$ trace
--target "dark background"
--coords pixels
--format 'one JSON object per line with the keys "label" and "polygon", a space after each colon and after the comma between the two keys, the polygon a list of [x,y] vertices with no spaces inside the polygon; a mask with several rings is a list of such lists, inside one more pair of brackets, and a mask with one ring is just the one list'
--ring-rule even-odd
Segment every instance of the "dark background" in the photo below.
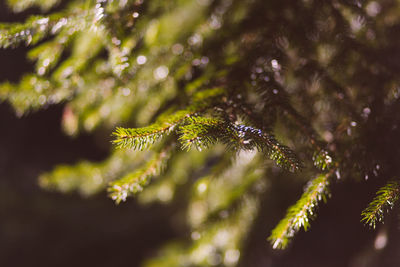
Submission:
{"label": "dark background", "polygon": [[[50,170],[59,163],[74,163],[84,159],[98,161],[104,159],[109,152],[104,146],[108,141],[96,139],[96,133],[90,135],[82,134],[76,138],[70,138],[62,133],[60,124],[63,105],[55,106],[18,118],[8,103],[0,103],[0,266],[138,266],[142,260],[155,254],[162,244],[175,238],[183,237],[187,234],[186,230],[173,224],[170,218],[177,214],[177,208],[158,205],[139,207],[133,199],[122,205],[117,206],[103,193],[91,198],[83,198],[76,194],[61,194],[44,191],[38,186],[37,178],[40,173]],[[287,194],[287,201],[283,203],[275,203],[265,196],[260,216],[247,240],[248,247],[242,254],[242,266],[349,266],[353,267],[372,266],[400,266],[400,235],[397,211],[386,219],[386,224],[375,231],[371,231],[360,223],[360,213],[374,194],[377,182],[371,181],[365,183],[348,182],[334,185],[330,202],[320,208],[317,220],[313,222],[311,230],[306,233],[301,232],[288,250],[281,252],[272,251],[266,239],[271,229],[281,216],[281,212],[269,213],[269,205],[275,205],[275,210],[284,211],[298,196],[298,189],[282,187],[282,194]],[[27,49],[23,47],[13,50],[0,50],[0,81],[17,81],[22,74],[32,70],[33,64],[25,59]],[[23,21],[29,14],[39,12],[33,9],[17,15],[11,15],[0,0],[0,21]],[[374,250],[374,241],[379,231],[386,231],[388,235],[388,245],[382,250]]]}

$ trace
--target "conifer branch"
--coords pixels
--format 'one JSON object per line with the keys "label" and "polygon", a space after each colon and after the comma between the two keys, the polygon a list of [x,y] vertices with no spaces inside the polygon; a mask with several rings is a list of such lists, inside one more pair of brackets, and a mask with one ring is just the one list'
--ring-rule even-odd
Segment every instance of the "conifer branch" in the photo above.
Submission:
{"label": "conifer branch", "polygon": [[329,173],[320,175],[309,183],[305,191],[299,200],[287,210],[286,215],[273,230],[268,240],[272,243],[274,249],[282,249],[286,248],[290,241],[298,231],[303,227],[306,232],[310,226],[310,220],[315,217],[315,211],[320,201],[326,202],[329,195],[329,190],[330,178],[333,173],[332,169]]}
{"label": "conifer branch", "polygon": [[[142,161],[142,157],[145,153],[138,154],[136,151],[123,150],[115,150],[110,156],[109,158],[101,162],[92,162],[84,161],[74,165],[60,165],[51,171],[40,175],[39,180],[40,186],[49,190],[54,190],[62,192],[69,192],[76,191],[85,196],[90,196],[106,188],[109,182],[121,177],[135,169],[137,167],[136,162]],[[133,156],[136,159],[134,164],[132,164],[132,160]]]}
{"label": "conifer branch", "polygon": [[61,34],[62,29],[67,28],[61,35],[66,36],[71,35],[76,32],[92,29],[97,30],[99,25],[101,24],[101,20],[104,16],[104,8],[89,1],[76,1],[70,8],[63,12],[54,13],[49,16],[31,16],[25,23],[0,23],[0,48],[15,47],[23,43],[27,45],[33,45],[49,35]]}
{"label": "conifer branch", "polygon": [[301,162],[296,155],[291,149],[286,146],[279,143],[273,135],[262,131],[259,129],[248,126],[240,125],[234,125],[234,129],[238,132],[238,136],[242,138],[241,144],[245,147],[256,147],[258,150],[266,153],[270,159],[274,160],[278,165],[292,172],[299,170],[302,166]]}
{"label": "conifer branch", "polygon": [[39,7],[43,11],[47,11],[54,6],[60,2],[60,0],[7,0],[8,5],[13,8],[14,12],[20,12],[34,6]]}
{"label": "conifer branch", "polygon": [[212,107],[215,101],[225,93],[221,88],[215,88],[207,90],[198,93],[193,96],[195,100],[193,104],[182,110],[180,110],[170,115],[161,116],[159,120],[150,126],[139,128],[124,128],[118,127],[113,134],[116,138],[113,142],[118,148],[131,148],[141,150],[146,149],[156,142],[159,138],[173,130],[177,126],[185,122],[185,120],[196,114],[200,113],[210,107]]}
{"label": "conifer branch", "polygon": [[383,222],[384,216],[384,211],[388,211],[394,207],[394,205],[399,198],[400,192],[400,184],[396,181],[391,181],[377,191],[376,196],[366,209],[362,211],[361,215],[364,217],[360,220],[365,224],[368,224],[371,228],[375,228],[377,222]]}
{"label": "conifer branch", "polygon": [[49,33],[50,27],[54,24],[54,20],[48,17],[44,16],[33,16],[28,19],[25,23],[0,23],[0,48],[7,48],[11,46],[15,47],[24,42],[27,45],[34,44],[41,40]]}
{"label": "conifer branch", "polygon": [[315,152],[312,159],[313,159],[313,162],[316,167],[321,170],[325,170],[328,169],[335,164],[327,151],[323,149],[322,149],[315,151]]}
{"label": "conifer branch", "polygon": [[201,117],[197,116],[198,117],[192,117],[187,119],[188,124],[179,127],[179,140],[182,144],[182,148],[189,150],[191,145],[195,145],[196,148],[201,151],[202,147],[208,148],[211,145],[217,142],[218,138],[224,131],[224,122],[218,119]]}
{"label": "conifer branch", "polygon": [[149,161],[141,168],[133,172],[126,175],[120,179],[117,180],[110,183],[108,191],[111,198],[118,204],[122,201],[126,201],[127,197],[142,191],[144,186],[148,184],[151,178],[161,174],[167,162],[171,155],[171,147],[169,146],[165,148],[158,153]]}
{"label": "conifer branch", "polygon": [[[44,15],[32,16],[22,23],[0,23],[0,49],[34,44],[27,57],[36,62],[36,73],[23,76],[18,83],[4,82],[0,85],[0,101],[7,100],[21,116],[26,111],[68,101],[63,113],[63,129],[73,136],[82,129],[91,131],[98,126],[113,127],[130,123],[141,128],[115,128],[113,144],[118,148],[133,148],[118,150],[101,163],[83,162],[74,166],[62,166],[40,178],[42,187],[68,192],[75,189],[84,195],[93,194],[109,185],[109,195],[117,204],[140,191],[156,176],[166,176],[148,194],[148,199],[171,200],[180,185],[187,181],[187,186],[197,178],[190,203],[193,246],[174,253],[177,259],[172,263],[162,259],[153,266],[176,266],[181,264],[201,266],[246,264],[247,259],[239,261],[241,243],[258,209],[259,196],[267,194],[264,163],[269,158],[281,167],[293,172],[302,168],[302,163],[293,150],[279,141],[284,136],[293,136],[290,145],[303,155],[311,157],[315,167],[322,170],[312,175],[298,200],[290,206],[268,239],[275,249],[287,247],[290,241],[301,229],[308,230],[320,203],[329,197],[329,187],[335,177],[340,178],[339,162],[346,178],[364,171],[378,176],[378,170],[396,170],[391,153],[382,153],[382,147],[394,147],[398,121],[392,114],[398,107],[400,94],[396,85],[399,65],[387,59],[387,54],[395,48],[390,40],[391,31],[399,22],[391,4],[367,3],[358,5],[312,1],[294,4],[286,1],[280,5],[265,4],[262,0],[246,1],[214,1],[210,4],[197,1],[71,0],[67,4],[60,0],[6,0],[15,12],[31,7],[39,7]],[[373,228],[395,204],[400,194],[400,180],[384,185],[362,213],[361,221]],[[182,149],[196,148],[200,150],[220,142],[229,149],[224,153],[218,148],[203,153],[175,151],[175,143],[162,144],[155,152],[136,152],[150,147],[168,135],[168,141],[177,138]],[[282,25],[278,30],[259,23],[260,13],[268,17],[267,25]],[[281,16],[273,16],[283,11],[289,14],[299,11],[304,16],[285,16],[283,25]],[[225,88],[202,89],[219,84]],[[231,227],[224,223],[234,217]],[[327,42],[329,36],[339,37]],[[216,168],[209,167],[220,161]],[[167,163],[168,171],[162,173]],[[231,216],[240,211],[241,216]],[[315,10],[322,11],[315,17]]]}
{"label": "conifer branch", "polygon": [[315,166],[321,170],[329,169],[333,165],[333,161],[327,150],[323,148],[322,142],[317,138],[317,134],[312,126],[291,104],[289,99],[289,95],[286,91],[284,87],[275,82],[273,87],[278,88],[279,94],[275,94],[272,90],[268,90],[265,91],[260,89],[259,93],[265,100],[265,102],[271,105],[275,105],[281,109],[285,115],[289,115],[294,123],[309,141],[315,152],[313,156],[313,161]]}
{"label": "conifer branch", "polygon": [[179,120],[173,121],[171,119],[170,123],[154,124],[146,127],[140,128],[126,128],[118,127],[113,134],[117,139],[113,141],[117,148],[131,148],[137,150],[143,150],[149,147],[157,141],[163,134],[167,132],[182,120],[182,118],[177,119]]}
{"label": "conifer branch", "polygon": [[[301,169],[302,165],[301,161],[297,157],[295,153],[289,148],[279,143],[274,136],[266,131],[248,126],[232,124],[232,128],[238,133],[238,140],[237,144],[241,144],[241,148],[251,148],[256,147],[260,151],[266,152],[267,156],[274,161],[280,166],[292,172],[294,172]],[[244,103],[230,100],[232,101],[224,101],[227,105],[240,113],[250,120],[252,124],[261,127],[263,123],[258,120],[249,107],[247,107]],[[244,140],[243,137],[247,137]]]}
{"label": "conifer branch", "polygon": [[[22,77],[18,84],[7,82],[0,84],[0,101],[7,100],[14,108],[19,116],[30,110],[35,110],[49,104],[56,104],[66,100],[74,94],[74,90],[72,88],[61,85],[55,82],[51,83],[45,78],[35,75],[30,74]],[[35,91],[31,89],[35,87]],[[46,97],[43,96],[45,92]]]}
{"label": "conifer branch", "polygon": [[248,126],[235,124],[218,119],[199,117],[194,117],[187,120],[188,124],[180,127],[180,140],[184,148],[188,149],[193,143],[199,150],[203,147],[207,148],[211,145],[219,141],[227,145],[229,149],[240,150],[249,150],[256,149],[261,152],[265,152],[269,158],[275,161],[278,165],[287,169],[293,172],[300,169],[302,165],[293,151],[287,147],[278,142],[273,135],[263,132],[259,129]]}
{"label": "conifer branch", "polygon": [[315,131],[308,121],[296,111],[296,109],[292,107],[289,103],[286,103],[281,105],[284,111],[292,117],[292,120],[298,127],[308,139],[311,145],[315,151],[312,159],[314,164],[318,169],[323,170],[329,169],[334,164],[333,160],[328,151],[323,148],[321,144],[316,138],[317,135]]}

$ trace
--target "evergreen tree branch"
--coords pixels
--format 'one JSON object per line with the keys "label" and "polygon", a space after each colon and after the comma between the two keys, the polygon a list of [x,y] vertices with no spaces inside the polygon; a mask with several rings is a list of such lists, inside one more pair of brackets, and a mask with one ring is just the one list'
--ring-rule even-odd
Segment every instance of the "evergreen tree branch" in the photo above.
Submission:
{"label": "evergreen tree branch", "polygon": [[[146,154],[144,153],[138,154],[138,152],[129,150],[115,150],[105,161],[99,162],[92,162],[84,161],[74,165],[60,165],[51,171],[40,175],[39,182],[41,187],[50,190],[55,190],[61,192],[68,192],[77,191],[84,196],[90,196],[102,190],[112,181],[119,178],[135,169],[139,163],[144,159],[140,158]],[[135,158],[135,164],[132,164],[132,158]]]}
{"label": "evergreen tree branch", "polygon": [[104,16],[104,8],[100,5],[96,5],[94,1],[76,1],[65,11],[51,14],[50,16],[31,16],[25,23],[0,23],[0,48],[15,47],[23,43],[27,45],[34,45],[49,35],[53,35],[60,34],[64,36],[72,35],[76,32],[87,30],[98,30]]}
{"label": "evergreen tree branch", "polygon": [[195,145],[196,148],[201,151],[202,147],[208,148],[211,145],[217,142],[219,136],[223,133],[224,129],[224,122],[221,120],[213,118],[208,118],[196,116],[187,119],[188,124],[179,127],[179,140],[182,144],[182,148],[189,150],[191,145]]}
{"label": "evergreen tree branch", "polygon": [[320,175],[309,183],[300,199],[288,209],[286,215],[273,230],[268,240],[272,243],[274,249],[282,249],[286,248],[290,241],[298,231],[303,227],[306,232],[310,226],[310,220],[315,217],[315,211],[320,201],[326,202],[329,195],[329,191],[330,177],[334,174],[333,169],[330,172]]}
{"label": "evergreen tree branch", "polygon": [[207,148],[218,141],[227,144],[228,148],[236,150],[249,150],[256,149],[261,152],[265,152],[269,158],[273,160],[279,165],[293,172],[299,170],[302,165],[293,151],[286,146],[283,145],[278,142],[273,135],[263,132],[259,129],[248,126],[235,124],[218,119],[199,117],[194,117],[186,121],[190,123],[180,127],[180,140],[184,148],[189,148],[193,143],[199,150],[203,147]]}
{"label": "evergreen tree branch", "polygon": [[292,117],[292,120],[298,127],[308,139],[311,145],[314,149],[313,162],[316,167],[321,170],[325,170],[330,168],[331,166],[335,165],[332,158],[327,150],[323,148],[320,141],[316,139],[317,134],[313,128],[306,119],[297,112],[295,108],[294,108],[288,103],[281,105],[284,111]]}
{"label": "evergreen tree branch", "polygon": [[151,125],[141,128],[124,128],[118,127],[113,134],[116,138],[113,142],[118,148],[131,148],[141,150],[147,148],[153,144],[162,136],[170,132],[177,126],[182,123],[187,119],[196,114],[200,113],[213,106],[218,99],[225,93],[221,88],[215,88],[207,90],[198,93],[193,96],[194,102],[193,104],[188,106],[186,109],[180,110],[170,115],[161,116],[158,121]]}
{"label": "evergreen tree branch", "polygon": [[159,152],[141,168],[133,172],[126,175],[120,179],[117,180],[110,183],[108,190],[110,197],[118,204],[122,201],[126,201],[127,197],[139,192],[143,190],[143,187],[149,183],[151,178],[161,174],[167,162],[171,155],[171,145],[163,149]]}
{"label": "evergreen tree branch", "polygon": [[[256,125],[259,129],[250,126],[231,124],[233,131],[237,133],[237,140],[236,145],[240,145],[241,148],[248,149],[255,147],[260,151],[266,152],[267,156],[274,161],[280,166],[292,172],[299,170],[302,166],[301,162],[293,151],[287,147],[279,143],[274,136],[266,131],[263,122],[256,118],[259,117],[244,103],[235,99],[231,100],[226,100],[224,104],[229,108],[231,108],[237,113],[242,115],[252,123],[250,124]],[[228,118],[232,117],[231,113],[226,115]],[[236,115],[232,116],[236,118]]]}
{"label": "evergreen tree branch", "polygon": [[[315,1],[292,3],[281,1],[279,5],[261,0],[247,1],[156,1],[71,0],[45,15],[32,16],[23,23],[0,23],[0,49],[20,45],[35,45],[28,57],[36,62],[36,74],[26,75],[16,84],[6,82],[0,85],[0,101],[7,99],[21,116],[25,111],[67,101],[63,115],[64,130],[72,135],[83,129],[91,131],[98,126],[111,127],[128,123],[142,128],[115,128],[113,144],[118,148],[146,149],[168,134],[178,139],[182,148],[189,150],[193,146],[199,150],[220,142],[230,149],[227,154],[218,148],[201,153],[174,151],[168,146],[153,152],[138,152],[126,149],[110,155],[109,160],[99,163],[84,162],[73,166],[63,166],[41,177],[41,186],[66,192],[77,190],[85,195],[90,195],[109,185],[110,196],[118,203],[142,189],[154,177],[162,174],[166,179],[159,179],[159,186],[148,199],[171,200],[181,183],[197,181],[194,187],[197,194],[189,206],[192,211],[193,248],[184,248],[181,253],[193,254],[185,259],[176,251],[177,261],[165,263],[164,258],[154,265],[176,266],[180,264],[204,266],[245,264],[246,259],[237,264],[240,255],[238,243],[246,233],[241,223],[252,224],[253,218],[248,216],[252,205],[244,202],[247,198],[258,198],[257,194],[266,194],[263,163],[269,158],[275,161],[279,166],[294,172],[302,167],[302,163],[292,150],[278,141],[284,136],[292,137],[291,144],[299,153],[311,156],[314,164],[321,172],[310,179],[299,200],[290,207],[269,238],[274,248],[285,248],[299,230],[308,230],[320,202],[328,198],[330,184],[335,175],[340,179],[339,162],[347,178],[364,170],[378,175],[378,170],[394,170],[392,153],[382,153],[382,148],[394,148],[399,118],[392,114],[399,95],[397,74],[400,65],[386,57],[396,50],[390,35],[400,23],[395,12],[396,2],[385,6],[378,3],[326,3]],[[382,220],[386,210],[392,209],[400,194],[400,182],[391,182],[378,190],[377,195],[362,213],[361,221],[372,227]],[[61,2],[57,0],[7,0],[16,12],[31,7],[38,7],[45,11]],[[231,233],[233,229],[243,232],[237,242],[218,236],[221,231]],[[232,228],[227,228],[222,219],[228,219],[240,207],[245,215],[232,222]],[[214,171],[210,168],[222,153],[225,159]],[[278,30],[258,22],[263,15],[269,25],[280,25]],[[280,12],[291,14],[297,12],[303,16],[274,16]],[[225,87],[200,91],[216,84]],[[234,157],[240,168],[230,163]],[[219,225],[209,234],[214,224]],[[175,154],[183,155],[179,161]],[[167,162],[168,170],[162,173]],[[208,175],[200,179],[205,171]],[[258,206],[250,213],[257,212]]]}
{"label": "evergreen tree branch", "polygon": [[366,209],[363,210],[361,214],[364,217],[360,220],[365,224],[368,224],[371,228],[375,228],[377,222],[383,222],[384,216],[384,212],[392,209],[399,198],[400,192],[400,186],[399,182],[395,181],[391,181],[377,191],[376,196]]}
{"label": "evergreen tree branch", "polygon": [[16,47],[22,43],[24,43],[27,45],[34,44],[43,39],[49,33],[51,26],[55,24],[54,16],[49,17],[43,16],[33,16],[28,19],[25,23],[0,23],[0,48]]}
{"label": "evergreen tree branch", "polygon": [[317,139],[317,135],[314,129],[310,124],[291,104],[289,100],[289,96],[285,89],[280,85],[274,82],[274,87],[279,88],[279,98],[272,92],[273,97],[279,99],[274,103],[283,110],[285,115],[289,115],[298,128],[309,141],[311,145],[315,152],[312,159],[315,166],[321,170],[325,170],[330,168],[331,166],[335,165],[332,159],[327,150],[323,148],[323,142],[320,141],[320,138]]}
{"label": "evergreen tree branch", "polygon": [[0,84],[0,102],[6,100],[11,103],[19,116],[20,116],[29,110],[35,110],[40,108],[49,104],[56,104],[66,100],[74,94],[74,90],[71,88],[64,85],[60,85],[55,82],[49,82],[49,80],[36,75],[29,74],[22,77],[19,83],[15,84],[7,82]]}
{"label": "evergreen tree branch", "polygon": [[61,1],[59,0],[7,0],[7,4],[16,12],[20,12],[34,6],[39,7],[43,11],[47,11],[51,8],[56,5]]}
{"label": "evergreen tree branch", "polygon": [[277,141],[275,137],[271,134],[263,132],[259,129],[254,128],[249,126],[239,125],[235,125],[234,127],[237,131],[239,136],[243,136],[244,138],[242,144],[245,146],[254,146],[260,151],[264,152],[268,155],[270,159],[274,160],[278,165],[292,172],[299,170],[302,166],[301,161],[297,157],[295,153],[291,149]]}

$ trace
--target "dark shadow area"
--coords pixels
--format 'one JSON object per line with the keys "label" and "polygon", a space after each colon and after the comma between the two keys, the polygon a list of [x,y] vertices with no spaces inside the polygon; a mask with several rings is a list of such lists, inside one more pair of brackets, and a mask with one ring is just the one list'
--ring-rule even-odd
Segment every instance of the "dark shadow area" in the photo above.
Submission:
{"label": "dark shadow area", "polygon": [[174,231],[166,221],[173,211],[160,207],[140,207],[133,201],[117,206],[104,194],[88,199],[73,194],[65,195],[57,193],[46,192],[39,188],[37,178],[39,174],[61,163],[73,163],[80,159],[101,160],[108,152],[99,150],[91,136],[81,136],[74,140],[62,134],[60,126],[62,106],[52,107],[20,119],[14,115],[9,105],[2,103],[0,107],[0,122],[1,126],[0,143],[0,266],[123,266],[128,262],[134,267],[164,240],[175,236]]}

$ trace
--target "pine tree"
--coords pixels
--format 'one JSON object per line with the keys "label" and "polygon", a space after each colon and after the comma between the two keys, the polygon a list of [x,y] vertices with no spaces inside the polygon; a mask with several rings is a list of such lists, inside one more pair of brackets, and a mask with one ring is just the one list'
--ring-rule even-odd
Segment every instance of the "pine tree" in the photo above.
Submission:
{"label": "pine tree", "polygon": [[0,99],[10,102],[19,116],[57,104],[64,104],[63,130],[72,136],[102,128],[112,135],[113,151],[104,162],[82,162],[76,165],[60,166],[40,177],[40,183],[44,188],[65,192],[78,191],[87,197],[105,189],[117,204],[133,197],[144,203],[155,201],[168,203],[177,199],[186,203],[188,224],[191,230],[189,239],[166,246],[158,258],[149,259],[143,266],[236,266],[255,218],[265,211],[260,208],[261,198],[277,189],[271,177],[285,175],[293,177],[293,184],[303,184],[305,189],[267,238],[274,249],[285,249],[300,229],[309,230],[322,202],[328,202],[331,190],[338,182],[379,180],[383,187],[376,189],[377,195],[361,214],[361,221],[374,228],[388,210],[394,207],[400,195],[398,176],[399,134],[399,52],[400,6],[397,1],[337,1],[189,0],[152,1],[136,0],[72,0],[65,4],[55,0],[8,0],[15,13],[33,7],[41,8],[40,15],[31,16],[23,23],[0,23],[0,47],[5,48],[27,45],[31,47],[28,57],[36,63],[34,72],[26,75],[17,83],[0,84]]}

